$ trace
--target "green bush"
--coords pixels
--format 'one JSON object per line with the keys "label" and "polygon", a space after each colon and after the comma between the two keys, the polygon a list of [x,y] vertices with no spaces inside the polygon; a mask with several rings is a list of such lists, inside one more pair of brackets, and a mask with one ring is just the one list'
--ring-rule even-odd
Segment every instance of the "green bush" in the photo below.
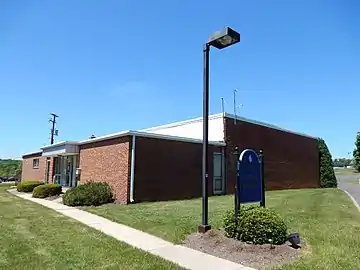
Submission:
{"label": "green bush", "polygon": [[62,188],[60,185],[56,184],[43,184],[45,185],[41,185],[34,188],[32,196],[36,198],[43,198],[60,195],[62,192]]}
{"label": "green bush", "polygon": [[285,243],[287,239],[287,226],[283,219],[274,211],[270,209],[256,206],[252,206],[248,207],[241,207],[238,218],[237,227],[235,223],[234,210],[227,212],[224,217],[224,227],[227,237],[235,238],[241,241],[254,244],[267,244],[271,243],[275,245],[280,245]]}
{"label": "green bush", "polygon": [[36,187],[45,184],[41,181],[23,181],[19,183],[18,183],[17,187],[17,191],[20,192],[32,192],[34,189]]}
{"label": "green bush", "polygon": [[358,132],[356,136],[355,145],[355,149],[353,151],[353,160],[354,164],[353,164],[356,170],[356,171],[360,172],[360,133]]}
{"label": "green bush", "polygon": [[337,181],[333,167],[332,162],[332,157],[330,152],[324,140],[320,138],[318,139],[319,159],[319,169],[320,183],[320,187],[325,188],[333,188],[337,187]]}
{"label": "green bush", "polygon": [[63,204],[70,206],[96,206],[112,202],[114,201],[113,194],[109,185],[105,183],[99,182],[88,182],[90,183],[83,184],[69,190],[63,195]]}

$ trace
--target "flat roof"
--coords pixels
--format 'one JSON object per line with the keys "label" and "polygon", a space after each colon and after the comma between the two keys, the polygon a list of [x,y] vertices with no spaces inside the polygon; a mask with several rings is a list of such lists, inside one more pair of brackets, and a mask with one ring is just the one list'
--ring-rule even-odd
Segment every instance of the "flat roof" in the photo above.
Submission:
{"label": "flat roof", "polygon": [[42,153],[42,151],[38,151],[40,150],[36,151],[23,154],[22,157],[22,158],[26,158],[27,157],[41,155]]}
{"label": "flat roof", "polygon": [[[98,137],[92,139],[88,139],[79,141],[63,141],[42,147],[40,148],[42,149],[46,149],[63,145],[68,144],[82,145],[101,141],[128,136],[135,136],[167,140],[178,141],[193,143],[202,143],[202,139],[196,139],[184,137],[159,134],[141,131],[127,130],[128,131],[124,131],[106,135]],[[209,144],[214,145],[221,146],[225,146],[225,142],[221,141],[209,141]]]}
{"label": "flat roof", "polygon": [[[308,135],[304,133],[294,131],[280,127],[276,125],[271,124],[260,121],[250,119],[236,115],[228,113],[217,113],[219,114],[215,114],[209,115],[209,120],[221,118],[226,117],[226,118],[235,119],[240,121],[257,125],[289,133],[310,138],[317,139],[317,137]],[[203,121],[203,117],[199,117],[197,118],[190,119],[188,120],[175,122],[168,124],[153,127],[149,128],[143,129],[140,131],[148,132],[155,131],[161,129],[174,127]]]}
{"label": "flat roof", "polygon": [[40,148],[41,149],[46,149],[54,147],[61,146],[68,144],[78,145],[80,143],[77,141],[62,141],[60,142],[48,145],[46,145]]}
{"label": "flat roof", "polygon": [[[203,121],[203,117],[201,117],[191,119],[153,127],[144,129],[138,131],[132,130],[123,131],[102,136],[91,139],[87,139],[79,141],[62,141],[51,145],[47,145],[40,148],[41,149],[46,149],[67,144],[82,145],[111,139],[116,138],[127,136],[135,136],[153,138],[168,140],[181,141],[185,142],[198,143],[202,143],[202,139],[198,139],[178,136],[159,134],[153,133],[150,131],[155,131],[161,129],[174,127]],[[235,119],[240,121],[262,126],[281,131],[289,133],[314,139],[318,139],[316,137],[312,136],[302,133],[293,131],[271,124],[255,120],[253,120],[243,117],[227,113],[220,113],[216,114],[209,115],[209,120],[221,118],[226,117],[226,118]],[[209,141],[209,144],[214,145],[222,146],[226,145],[224,141]],[[23,155],[34,155],[42,152],[36,152]]]}

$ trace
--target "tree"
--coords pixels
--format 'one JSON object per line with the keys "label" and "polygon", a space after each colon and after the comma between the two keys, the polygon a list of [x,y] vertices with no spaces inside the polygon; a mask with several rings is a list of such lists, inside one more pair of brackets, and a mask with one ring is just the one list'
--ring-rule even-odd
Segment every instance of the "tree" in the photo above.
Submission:
{"label": "tree", "polygon": [[333,166],[336,167],[343,167],[350,166],[352,163],[352,159],[344,158],[337,158],[333,160]]}
{"label": "tree", "polygon": [[7,177],[10,176],[14,176],[21,171],[21,162],[20,160],[4,159],[0,159],[0,177],[3,176]]}
{"label": "tree", "polygon": [[331,154],[325,142],[322,138],[319,138],[318,141],[319,158],[320,180],[320,187],[325,188],[332,188],[337,187],[337,182],[334,170],[332,164],[333,163]]}
{"label": "tree", "polygon": [[355,169],[359,172],[360,172],[360,133],[358,132],[356,137],[355,144],[355,148],[353,152],[354,164]]}

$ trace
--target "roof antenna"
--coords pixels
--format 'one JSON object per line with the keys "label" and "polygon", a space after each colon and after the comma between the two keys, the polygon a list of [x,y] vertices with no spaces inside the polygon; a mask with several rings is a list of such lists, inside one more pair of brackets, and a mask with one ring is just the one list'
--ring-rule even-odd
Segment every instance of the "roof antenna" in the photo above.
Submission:
{"label": "roof antenna", "polygon": [[237,113],[236,109],[244,106],[242,105],[244,104],[236,105],[236,94],[238,91],[239,90],[235,89],[233,91],[233,98],[234,114],[234,125],[236,125],[237,117]]}
{"label": "roof antenna", "polygon": [[225,116],[224,102],[224,98],[222,96],[221,99],[221,106],[223,117]]}

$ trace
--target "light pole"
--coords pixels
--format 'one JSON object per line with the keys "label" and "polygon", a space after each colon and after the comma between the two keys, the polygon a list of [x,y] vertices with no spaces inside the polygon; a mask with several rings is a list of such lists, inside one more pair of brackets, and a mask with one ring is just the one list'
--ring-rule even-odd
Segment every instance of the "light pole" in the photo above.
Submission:
{"label": "light pole", "polygon": [[232,45],[236,43],[240,42],[240,34],[232,29],[228,27],[216,32],[210,36],[208,41],[203,48],[204,60],[203,87],[203,140],[202,163],[202,224],[198,228],[198,232],[204,233],[211,229],[211,227],[208,223],[208,126],[209,104],[209,57],[210,47],[212,46],[218,49],[222,49]]}

